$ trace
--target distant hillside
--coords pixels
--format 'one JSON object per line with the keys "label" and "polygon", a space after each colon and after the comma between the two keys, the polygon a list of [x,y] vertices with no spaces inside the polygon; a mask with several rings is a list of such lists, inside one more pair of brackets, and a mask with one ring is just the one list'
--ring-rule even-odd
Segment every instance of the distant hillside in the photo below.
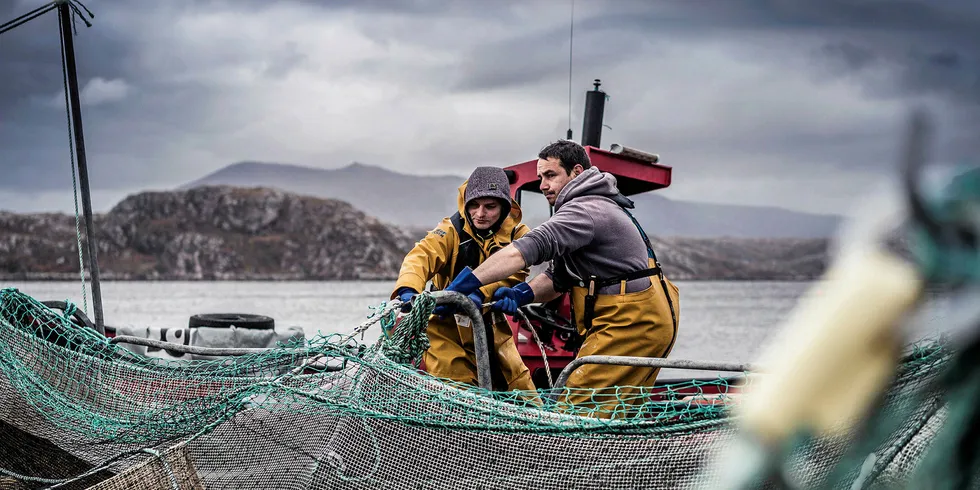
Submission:
{"label": "distant hillside", "polygon": [[[414,240],[401,229],[384,224],[343,202],[288,194],[278,190],[223,187],[200,187],[192,190],[176,192],[146,192],[126,198],[106,214],[95,216],[98,236],[100,269],[106,279],[189,280],[254,279],[310,279],[329,280],[388,279],[396,276],[406,250],[412,246]],[[0,212],[0,277],[7,279],[78,279],[78,253],[75,238],[74,217],[56,214],[22,215]]]}
{"label": "distant hillside", "polygon": [[[96,215],[100,266],[104,279],[145,280],[348,280],[363,279],[394,280],[405,254],[427,231],[422,229],[407,230],[383,223],[344,202],[290,194],[276,189],[225,187],[200,187],[175,192],[145,192],[126,198],[105,215]],[[826,265],[827,239],[653,238],[662,265],[673,280],[806,280],[818,277]],[[78,280],[78,257],[73,216],[61,214],[16,214],[0,212],[0,280],[47,279]]]}
{"label": "distant hillside", "polygon": [[672,279],[751,280],[781,280],[792,281],[817,279],[827,267],[829,239],[792,239],[718,238],[652,238],[651,240],[665,273]]}
{"label": "distant hillside", "polygon": [[[181,187],[185,189],[203,185],[221,185],[274,187],[290,192],[318,197],[342,200],[386,222],[409,228],[431,228],[442,218],[455,211],[457,188],[467,176],[425,176],[402,174],[374,166],[357,163],[338,169],[326,169],[258,162],[243,162],[229,166]],[[791,238],[825,238],[831,236],[840,221],[840,216],[807,214],[778,208],[712,204],[668,199],[655,193],[632,197],[637,204],[636,214],[641,223],[652,235],[678,237]],[[527,222],[532,227],[547,218],[547,207],[541,195],[531,194],[524,200],[541,200],[528,205]]]}
{"label": "distant hillside", "polygon": [[467,176],[424,176],[400,174],[378,167],[355,163],[339,169],[320,169],[291,165],[250,162],[243,162],[228,166],[193,182],[183,185],[179,189],[188,189],[204,185],[226,185],[248,187],[271,187],[298,194],[344,201],[366,213],[388,223],[400,226],[432,227],[441,219],[456,210],[457,190]]}

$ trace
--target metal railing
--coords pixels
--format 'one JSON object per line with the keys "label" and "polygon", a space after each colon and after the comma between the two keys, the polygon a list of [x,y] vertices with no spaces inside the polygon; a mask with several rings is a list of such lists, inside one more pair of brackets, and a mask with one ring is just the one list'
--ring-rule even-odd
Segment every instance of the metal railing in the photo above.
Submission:
{"label": "metal railing", "polygon": [[109,342],[114,344],[119,343],[125,343],[197,355],[222,356],[238,356],[263,352],[267,352],[271,348],[236,348],[214,347],[204,347],[200,346],[179,344],[141,337],[121,335],[110,338]]}
{"label": "metal railing", "polygon": [[490,359],[489,342],[485,326],[480,311],[473,302],[466,296],[454,291],[436,291],[431,293],[437,305],[454,305],[470,318],[474,342],[474,349],[476,357],[478,383],[480,387],[489,391],[493,388],[490,369]]}
{"label": "metal railing", "polygon": [[586,364],[619,365],[643,367],[718,371],[743,372],[754,371],[756,367],[750,364],[679,359],[672,359],[653,357],[621,356],[592,355],[574,359],[561,372],[554,386],[555,390],[551,395],[552,399],[557,399],[559,390],[564,387],[572,373],[579,367]]}
{"label": "metal railing", "polygon": [[[558,377],[553,388],[563,388],[574,371],[585,364],[613,365],[676,369],[736,372],[757,371],[757,366],[745,363],[706,361],[652,357],[591,355],[575,359],[564,368]],[[470,299],[460,293],[452,291],[437,291],[430,293],[438,305],[453,305],[470,319],[474,342],[477,370],[478,386],[489,391],[493,389],[490,368],[490,340],[480,311]],[[178,344],[141,337],[123,335],[110,338],[109,343],[126,343],[198,355],[221,356],[237,356],[268,351],[270,348],[241,348],[207,347]],[[557,390],[550,395],[556,399],[558,395]]]}

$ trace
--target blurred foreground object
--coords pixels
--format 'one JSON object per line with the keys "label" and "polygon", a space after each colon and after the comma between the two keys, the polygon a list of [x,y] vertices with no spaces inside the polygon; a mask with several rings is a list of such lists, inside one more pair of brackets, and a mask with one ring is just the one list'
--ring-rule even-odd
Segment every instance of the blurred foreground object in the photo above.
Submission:
{"label": "blurred foreground object", "polygon": [[980,225],[980,169],[975,166],[955,169],[926,191],[922,185],[930,127],[925,113],[917,112],[911,116],[903,160],[901,194],[893,194],[867,208],[839,234],[839,248],[821,283],[804,296],[781,330],[779,341],[773,342],[760,359],[761,372],[755,375],[743,402],[733,413],[738,434],[710,466],[707,474],[721,477],[704,488],[797,488],[788,466],[801,447],[816,440],[847,439],[848,447],[830,469],[822,483],[829,488],[865,488],[883,468],[881,444],[921,405],[918,401],[884,411],[885,394],[895,380],[903,345],[908,341],[910,321],[924,301],[927,288],[959,292],[956,318],[945,327],[954,337],[951,343],[954,355],[940,375],[917,390],[916,399],[942,398],[956,424],[946,424],[918,462],[913,489],[928,481],[930,487],[960,488],[977,474],[980,445],[972,433],[980,428],[980,411],[974,408],[980,389],[980,370],[973,361],[980,308],[976,287],[980,274],[978,240]]}

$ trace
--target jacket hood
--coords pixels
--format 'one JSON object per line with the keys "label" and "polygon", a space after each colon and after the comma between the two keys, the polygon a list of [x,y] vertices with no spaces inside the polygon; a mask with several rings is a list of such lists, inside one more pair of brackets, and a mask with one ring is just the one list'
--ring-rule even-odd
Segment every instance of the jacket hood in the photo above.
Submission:
{"label": "jacket hood", "polygon": [[[477,235],[466,210],[466,193],[469,182],[468,180],[458,187],[457,207],[459,212],[464,218],[464,229],[470,236],[486,238],[489,231],[504,238],[504,236],[509,240],[514,228],[521,222],[522,216],[522,211],[519,204],[508,196],[505,201],[509,206],[509,210],[505,207],[502,211],[502,221],[488,230],[482,235]],[[499,197],[497,196],[476,196],[479,197]]]}
{"label": "jacket hood", "polygon": [[554,207],[556,211],[565,203],[574,198],[583,196],[592,195],[603,196],[612,199],[616,199],[620,194],[615,176],[611,174],[599,171],[599,169],[593,166],[587,169],[567,183],[557,196]]}

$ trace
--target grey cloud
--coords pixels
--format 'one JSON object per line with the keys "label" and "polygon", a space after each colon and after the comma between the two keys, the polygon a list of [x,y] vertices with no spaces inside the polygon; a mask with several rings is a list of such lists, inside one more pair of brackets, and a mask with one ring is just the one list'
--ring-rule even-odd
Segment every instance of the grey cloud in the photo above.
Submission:
{"label": "grey cloud", "polygon": [[[643,39],[654,42],[677,36],[743,37],[746,30],[776,32],[797,31],[803,34],[821,36],[827,40],[822,49],[796,54],[814,58],[814,64],[842,76],[860,75],[870,69],[889,64],[898,66],[899,76],[891,86],[869,85],[869,89],[887,97],[900,97],[904,94],[934,93],[953,98],[980,102],[980,3],[968,1],[877,1],[837,0],[814,2],[795,0],[768,0],[734,1],[706,0],[654,6],[648,2],[604,3],[616,7],[605,11],[600,8],[576,22],[576,61],[579,65],[590,64],[600,65],[635,56]],[[456,86],[459,90],[483,90],[538,83],[550,77],[562,77],[567,70],[567,62],[561,55],[567,48],[568,26],[549,25],[544,31],[536,30],[525,35],[478,47],[472,51]]]}
{"label": "grey cloud", "polygon": [[[541,83],[551,79],[567,77],[570,36],[573,47],[573,67],[585,67],[597,73],[626,59],[643,56],[653,59],[657,49],[651,50],[647,43],[664,40],[663,32],[675,33],[688,28],[705,28],[718,25],[726,20],[718,16],[718,9],[706,9],[703,16],[666,4],[655,4],[640,0],[622,0],[616,1],[587,3],[589,10],[576,12],[574,28],[570,33],[568,5],[551,2],[552,8],[540,12],[544,22],[532,29],[526,29],[511,37],[479,44],[467,53],[465,63],[461,66],[453,89],[466,92],[501,89]],[[725,2],[713,6],[726,11]]]}
{"label": "grey cloud", "polygon": [[[975,138],[980,123],[980,3],[972,0],[834,0],[815,2],[796,0],[757,0],[744,2],[726,2],[723,9],[706,9],[703,3],[684,3],[687,13],[680,9],[673,11],[679,24],[684,24],[687,16],[710,10],[716,14],[698,22],[719,22],[718,12],[724,19],[718,25],[734,35],[746,29],[774,32],[796,32],[825,39],[821,48],[798,54],[811,57],[815,68],[833,76],[860,80],[870,97],[913,102],[913,98],[923,96],[939,96],[948,102],[941,115],[941,143],[937,149],[936,158],[956,160],[970,157],[980,150],[980,142]],[[766,142],[767,150],[803,150],[813,146],[840,148],[843,161],[872,161],[873,148],[884,149],[884,144],[870,142],[887,140],[888,132],[881,130],[869,130],[873,135],[858,129],[840,132],[855,135],[843,138],[854,142],[846,145],[835,144],[828,136],[803,133],[794,138],[792,128],[785,128],[778,141]],[[659,22],[647,16],[632,16],[634,26],[655,25]]]}
{"label": "grey cloud", "polygon": [[[883,67],[898,66],[898,76],[890,87],[880,85],[875,87],[885,95],[933,93],[967,101],[972,104],[980,103],[980,34],[977,34],[975,47],[969,46],[974,40],[952,41],[931,48],[923,46],[915,40],[851,40],[829,43],[819,52],[828,58],[828,67],[843,75],[854,73],[861,75]],[[896,49],[896,42],[903,48]],[[980,31],[980,22],[976,27]]]}
{"label": "grey cloud", "polygon": [[[15,189],[39,189],[64,188],[64,182],[50,176],[64,175],[70,178],[66,107],[63,101],[64,94],[57,12],[48,13],[0,36],[0,65],[4,74],[0,79],[0,111],[4,120],[0,125],[0,163],[5,175],[0,188]],[[75,39],[78,77],[82,86],[95,77],[112,80],[126,77],[125,63],[130,54],[127,42],[111,29],[88,29],[80,21]],[[2,21],[31,11],[43,2],[22,3],[8,9]],[[87,123],[93,112],[87,105],[81,111]],[[84,129],[91,130],[94,125],[88,124]],[[85,99],[91,102],[91,91]]]}
{"label": "grey cloud", "polygon": [[800,21],[824,26],[839,27],[866,27],[917,32],[930,32],[945,33],[970,31],[980,20],[980,5],[970,0],[871,0],[827,0],[820,2],[809,2],[798,0],[768,0],[763,2],[770,5],[775,19],[781,21]]}
{"label": "grey cloud", "polygon": [[839,62],[842,64],[836,67],[841,69],[841,74],[851,71],[859,71],[871,66],[876,62],[878,57],[872,49],[849,42],[843,41],[839,42],[829,43],[821,47],[818,53]]}
{"label": "grey cloud", "polygon": [[[488,8],[488,2],[479,1],[437,0],[285,0],[286,2],[324,11],[350,11],[360,13],[386,13],[413,16],[424,16],[469,15],[482,12],[498,12],[501,7],[511,7],[529,2],[520,0],[494,0],[492,8]],[[179,0],[188,5],[227,8],[236,8],[244,5],[259,12],[271,4],[265,0]]]}
{"label": "grey cloud", "polygon": [[[5,77],[0,77],[0,111],[10,110],[17,104],[26,102],[30,95],[57,92],[63,87],[59,41],[58,17],[56,12],[48,12],[42,16],[2,35],[0,46],[0,64],[3,68]],[[109,26],[89,29],[79,22],[78,35],[74,37],[79,78],[83,80],[97,75],[107,79],[123,76],[125,64],[132,53],[129,49],[130,44]]]}
{"label": "grey cloud", "polygon": [[[349,0],[328,1],[190,0],[121,2],[91,0],[86,3],[97,15],[93,29],[81,28],[76,40],[82,84],[94,77],[123,80],[132,88],[121,103],[83,107],[94,185],[122,189],[177,184],[213,170],[196,165],[218,165],[238,159],[282,159],[281,155],[299,155],[291,163],[335,166],[356,159],[422,174],[434,168],[464,175],[475,158],[497,165],[521,161],[548,140],[564,135],[568,44],[568,3],[547,0],[498,2]],[[750,170],[803,179],[812,174],[882,173],[893,165],[901,120],[889,121],[889,110],[856,115],[828,100],[826,111],[843,115],[815,121],[792,117],[795,102],[784,94],[763,105],[733,92],[713,106],[693,106],[709,114],[692,127],[677,123],[676,111],[695,100],[712,97],[711,79],[680,79],[670,68],[696,73],[703,60],[684,60],[676,53],[711,40],[747,65],[784,63],[786,70],[804,70],[817,80],[860,80],[868,96],[887,104],[926,95],[941,96],[953,107],[943,128],[948,158],[964,157],[976,146],[976,129],[980,127],[978,64],[980,57],[980,9],[976,1],[858,1],[700,0],[696,2],[654,2],[647,0],[577,1],[576,5],[573,131],[580,132],[583,93],[597,76],[611,94],[604,145],[615,141],[660,152],[678,167],[678,185],[711,176],[743,178]],[[541,110],[556,112],[539,130],[518,134],[508,128],[483,128],[481,134],[431,122],[433,130],[399,151],[403,158],[392,163],[387,148],[369,148],[359,153],[325,129],[321,149],[294,150],[288,133],[271,135],[266,147],[247,145],[245,127],[277,114],[252,110],[244,94],[275,90],[275,83],[318,64],[322,55],[301,44],[273,39],[261,54],[244,49],[234,41],[198,44],[192,52],[167,52],[168,41],[183,34],[172,24],[175,14],[202,10],[260,17],[283,5],[308,10],[311,17],[343,18],[388,53],[410,46],[423,57],[430,52],[444,55],[420,64],[411,56],[379,56],[352,63],[351,72],[397,83],[406,96],[471,98],[503,89],[548,102]],[[3,35],[0,46],[0,164],[5,174],[0,189],[64,189],[68,151],[64,110],[38,105],[62,90],[55,15]],[[260,74],[248,89],[216,81],[224,72],[243,66]],[[409,131],[419,113],[378,113],[345,113],[342,118],[400,118]],[[350,73],[324,71],[321,76],[342,82]],[[663,55],[672,48],[676,65],[662,65]],[[235,24],[216,27],[235,40]],[[763,80],[767,87],[779,88],[780,80]],[[236,146],[268,153],[247,154]],[[11,5],[0,0],[0,14]],[[18,13],[9,11],[0,21]]]}
{"label": "grey cloud", "polygon": [[[194,115],[214,89],[189,83],[179,87],[160,83],[156,73],[133,69],[140,56],[139,45],[133,42],[133,30],[139,27],[135,21],[143,15],[153,16],[152,3],[119,8],[90,1],[85,3],[96,15],[93,28],[86,28],[80,21],[74,38],[79,83],[83,89],[96,77],[126,83],[125,100],[101,108],[91,96],[83,97],[82,115],[87,154],[91,163],[90,175],[94,188],[140,185],[148,180],[153,181],[194,162],[170,162],[165,166],[158,160],[173,137],[187,130],[187,120],[207,121]],[[0,78],[0,114],[4,114],[0,127],[0,163],[5,175],[0,187],[13,190],[36,189],[43,190],[64,189],[65,180],[48,176],[70,175],[68,130],[62,74],[57,13],[49,13],[0,36],[0,63],[4,76]],[[28,5],[20,8],[14,16],[36,7]],[[280,70],[287,68],[286,64],[269,69]],[[206,133],[209,129],[206,124],[199,128]],[[282,63],[291,62],[286,56]]]}
{"label": "grey cloud", "polygon": [[894,63],[902,66],[901,88],[914,92],[935,91],[980,102],[980,3],[970,0],[920,1],[876,1],[834,0],[818,2],[774,1],[776,20],[802,19],[825,28],[837,29],[837,41],[829,42],[823,53],[842,60],[846,66],[856,71],[863,71],[885,63]]}
{"label": "grey cloud", "polygon": [[[568,68],[568,27],[553,29],[542,34],[535,33],[505,40],[495,44],[477,48],[466,56],[467,60],[460,68],[459,75],[452,89],[465,92],[492,90],[536,84],[549,79],[567,76]],[[590,70],[599,71],[639,52],[640,48],[636,43],[630,43],[626,35],[611,31],[601,32],[586,32],[587,36],[580,36],[580,45],[576,48],[574,56],[580,63],[587,61]]]}
{"label": "grey cloud", "polygon": [[298,67],[309,61],[309,56],[300,49],[296,43],[289,42],[285,45],[273,58],[263,71],[265,75],[274,78],[279,78],[285,76]]}

